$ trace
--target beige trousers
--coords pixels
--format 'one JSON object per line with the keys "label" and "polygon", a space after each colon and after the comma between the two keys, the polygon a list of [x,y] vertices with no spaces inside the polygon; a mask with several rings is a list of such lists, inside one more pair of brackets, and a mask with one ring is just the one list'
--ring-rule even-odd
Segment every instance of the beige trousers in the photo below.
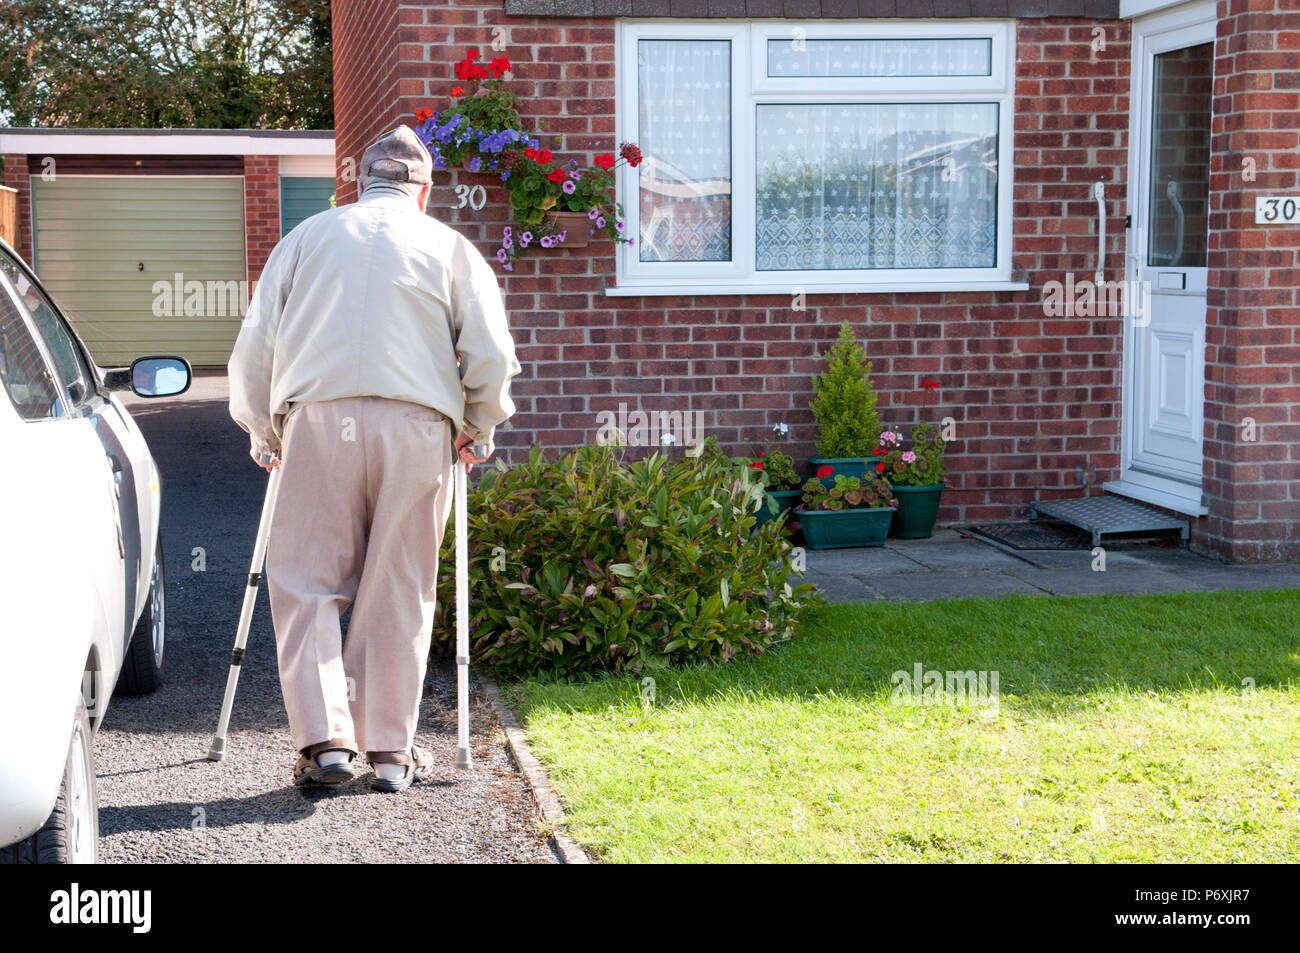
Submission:
{"label": "beige trousers", "polygon": [[[378,397],[352,397],[293,406],[284,423],[281,482],[269,539],[266,572],[278,653],[280,678],[294,744],[299,750],[330,739],[356,739],[362,752],[407,752],[413,741],[431,637],[439,551],[452,501],[453,436],[450,422],[438,412],[421,405]],[[340,615],[353,604],[345,645],[341,636]]]}

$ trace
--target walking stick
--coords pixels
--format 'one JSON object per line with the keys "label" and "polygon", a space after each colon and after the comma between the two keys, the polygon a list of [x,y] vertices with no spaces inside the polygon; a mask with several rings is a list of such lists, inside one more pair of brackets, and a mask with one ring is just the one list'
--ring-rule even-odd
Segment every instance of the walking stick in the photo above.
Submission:
{"label": "walking stick", "polygon": [[[267,549],[271,521],[279,486],[281,467],[277,466],[271,470],[265,497],[242,607],[217,731],[208,754],[208,760],[219,761],[224,757],[226,739],[234,698]],[[259,465],[266,466],[274,459],[274,454],[262,454],[259,459]]]}
{"label": "walking stick", "polygon": [[[455,764],[458,769],[467,770],[473,765],[469,744],[468,709],[468,687],[469,667],[468,602],[467,503],[467,467],[458,455],[454,470],[454,510],[456,599],[457,732],[457,752]],[[487,456],[487,446],[477,444],[472,451],[475,458],[482,459]]]}

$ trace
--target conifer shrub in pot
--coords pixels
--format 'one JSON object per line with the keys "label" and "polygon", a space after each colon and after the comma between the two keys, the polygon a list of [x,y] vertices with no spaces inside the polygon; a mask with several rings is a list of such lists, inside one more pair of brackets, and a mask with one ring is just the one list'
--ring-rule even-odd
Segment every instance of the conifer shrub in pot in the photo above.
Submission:
{"label": "conifer shrub in pot", "polygon": [[835,475],[857,477],[866,469],[882,428],[876,409],[877,398],[869,376],[872,366],[856,339],[849,322],[844,321],[836,342],[826,354],[826,370],[813,379],[816,395],[810,405],[818,424],[817,456],[810,460],[814,473],[827,465],[832,467]]}

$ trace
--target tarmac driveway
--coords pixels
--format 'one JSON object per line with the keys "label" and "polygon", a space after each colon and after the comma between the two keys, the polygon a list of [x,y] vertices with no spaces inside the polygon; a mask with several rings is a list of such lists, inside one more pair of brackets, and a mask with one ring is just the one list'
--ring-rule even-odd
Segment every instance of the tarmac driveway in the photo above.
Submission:
{"label": "tarmac driveway", "polygon": [[102,860],[109,863],[404,862],[557,862],[526,784],[508,756],[503,734],[485,699],[476,690],[471,711],[474,771],[458,773],[452,765],[455,747],[455,687],[453,667],[442,662],[430,665],[416,741],[432,753],[436,764],[433,779],[394,796],[370,792],[363,778],[333,789],[298,789],[291,782],[294,753],[278,683],[275,648],[265,585],[252,623],[224,762],[206,761],[218,715],[267,477],[248,456],[248,437],[228,416],[225,372],[200,370],[191,389],[179,398],[148,400],[125,398],[148,440],[163,477],[163,531],[167,589],[166,683],[156,694],[139,698],[115,697],[94,745],[98,763]]}

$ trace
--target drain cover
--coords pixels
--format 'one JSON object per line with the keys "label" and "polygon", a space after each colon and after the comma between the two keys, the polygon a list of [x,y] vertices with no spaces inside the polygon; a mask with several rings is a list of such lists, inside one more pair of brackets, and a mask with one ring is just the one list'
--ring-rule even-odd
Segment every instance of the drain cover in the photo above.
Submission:
{"label": "drain cover", "polygon": [[976,525],[967,527],[968,531],[1016,550],[1090,550],[1091,535],[1070,525],[1056,525],[1040,523],[1009,523]]}

